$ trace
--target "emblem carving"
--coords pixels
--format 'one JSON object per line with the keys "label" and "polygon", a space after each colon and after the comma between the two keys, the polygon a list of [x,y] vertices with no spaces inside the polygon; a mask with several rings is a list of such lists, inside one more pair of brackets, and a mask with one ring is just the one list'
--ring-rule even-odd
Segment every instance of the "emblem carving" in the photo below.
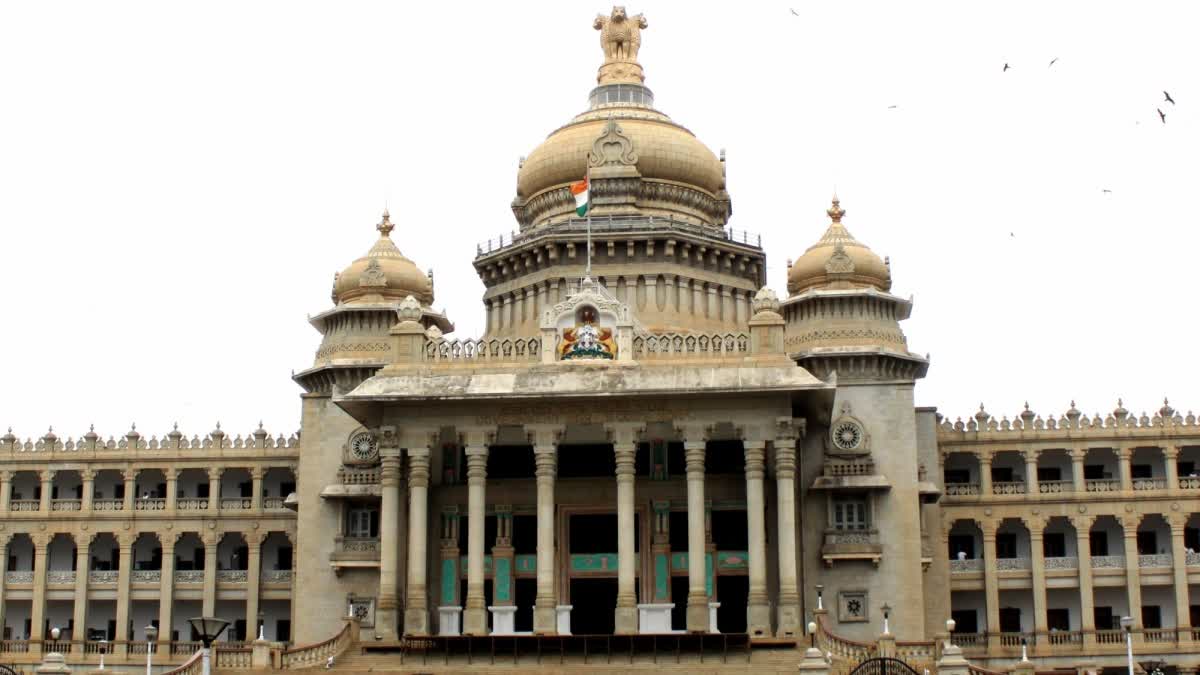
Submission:
{"label": "emblem carving", "polygon": [[611,117],[607,122],[604,132],[594,141],[588,158],[589,166],[594,167],[613,165],[635,165],[638,160],[638,154],[634,151],[632,141],[626,136],[621,128]]}
{"label": "emblem carving", "polygon": [[372,258],[365,269],[359,277],[359,287],[385,287],[387,284],[387,278],[380,265],[378,259]]}
{"label": "emblem carving", "polygon": [[605,55],[605,63],[624,61],[636,61],[641,42],[640,31],[649,25],[642,14],[628,17],[624,6],[614,6],[610,16],[598,15],[593,24],[594,29],[599,30],[601,45]]}
{"label": "emblem carving", "polygon": [[826,272],[830,274],[852,274],[855,270],[855,266],[853,261],[846,253],[842,244],[838,243],[825,265]]}
{"label": "emblem carving", "polygon": [[611,360],[615,358],[617,349],[611,328],[603,328],[596,325],[596,313],[593,308],[584,306],[579,310],[579,321],[575,328],[564,329],[562,341],[559,347],[560,358],[564,360],[597,358]]}

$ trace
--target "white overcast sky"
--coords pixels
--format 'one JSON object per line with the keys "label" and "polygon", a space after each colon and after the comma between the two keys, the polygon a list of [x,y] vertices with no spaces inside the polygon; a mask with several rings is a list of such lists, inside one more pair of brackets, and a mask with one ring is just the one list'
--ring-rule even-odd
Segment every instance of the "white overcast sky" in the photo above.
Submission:
{"label": "white overcast sky", "polygon": [[[301,392],[289,375],[310,365],[320,339],[305,317],[328,308],[332,274],[369,249],[385,202],[399,226],[392,237],[421,268],[434,268],[437,299],[467,337],[482,332],[481,285],[471,266],[477,242],[511,230],[517,161],[584,106],[602,56],[591,19],[610,5],[579,2],[7,2],[0,6],[0,423],[22,436],[82,434],[92,422],[106,437],[137,428],[161,436],[175,420],[185,432],[204,434],[219,420],[230,433],[247,433],[261,419],[276,434],[298,428]],[[983,400],[991,413],[1014,415],[1026,399],[1036,411],[1062,413],[1073,398],[1086,413],[1110,411],[1120,395],[1133,412],[1156,410],[1165,394],[1179,409],[1200,408],[1196,276],[1200,126],[1200,10],[1192,2],[792,2],[645,2],[627,7],[649,18],[640,58],[659,107],[715,150],[726,147],[734,227],[763,234],[771,286],[784,295],[786,259],[796,257],[824,231],[829,196],[837,187],[851,232],[892,261],[895,294],[915,296],[914,316],[904,324],[913,351],[931,353],[932,367],[917,389],[917,402],[965,417]]]}

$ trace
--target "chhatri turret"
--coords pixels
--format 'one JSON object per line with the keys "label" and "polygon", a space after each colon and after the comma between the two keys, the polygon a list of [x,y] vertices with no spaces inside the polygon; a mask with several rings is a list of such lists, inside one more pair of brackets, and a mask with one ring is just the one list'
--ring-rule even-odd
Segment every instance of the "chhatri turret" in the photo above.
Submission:
{"label": "chhatri turret", "polygon": [[908,351],[907,340],[898,323],[911,315],[912,301],[890,294],[892,282],[888,263],[854,237],[841,221],[846,213],[835,194],[827,214],[831,222],[824,234],[793,263],[789,264],[787,282],[789,297],[782,305],[786,325],[785,344],[788,352],[797,363],[823,379],[836,371],[840,383],[845,379],[914,379],[924,377],[928,367],[927,359]]}
{"label": "chhatri turret", "polygon": [[[540,311],[564,300],[586,271],[590,228],[592,276],[612,295],[631,307],[638,327],[649,332],[721,332],[744,330],[749,320],[753,295],[765,282],[765,259],[759,238],[725,229],[733,209],[725,183],[725,163],[687,129],[656,108],[638,54],[647,20],[618,7],[594,20],[604,55],[587,109],[553,132],[521,162],[512,208],[519,230],[480,246],[474,264],[487,289],[484,296],[488,337],[529,337],[537,334]],[[571,186],[587,179],[590,199],[586,217],[579,216]]]}

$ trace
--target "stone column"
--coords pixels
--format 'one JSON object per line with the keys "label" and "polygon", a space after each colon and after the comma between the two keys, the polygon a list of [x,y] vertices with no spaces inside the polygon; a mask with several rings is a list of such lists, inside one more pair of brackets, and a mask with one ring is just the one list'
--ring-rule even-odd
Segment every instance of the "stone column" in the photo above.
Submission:
{"label": "stone column", "polygon": [[993,520],[984,520],[979,522],[982,534],[984,561],[984,570],[987,638],[989,652],[999,648],[999,593],[997,573],[996,540],[997,523]]}
{"label": "stone column", "polygon": [[132,513],[134,506],[134,501],[136,498],[136,477],[137,471],[133,469],[125,469],[122,473],[124,487],[123,510],[128,513]]}
{"label": "stone column", "polygon": [[77,654],[82,654],[83,642],[86,638],[86,619],[87,615],[90,550],[90,543],[93,535],[85,532],[76,534],[74,538],[76,547],[74,603],[73,608],[73,632],[71,638],[76,644],[72,647],[72,651]]}
{"label": "stone column", "polygon": [[44,516],[50,512],[50,505],[53,479],[56,472],[52,470],[46,470],[39,473],[41,483],[39,511]]}
{"label": "stone column", "polygon": [[1024,458],[1026,470],[1026,492],[1030,495],[1035,495],[1039,494],[1039,483],[1037,475],[1038,461],[1040,450],[1027,450],[1022,453]]}
{"label": "stone column", "polygon": [[223,469],[217,468],[211,468],[208,470],[209,486],[209,501],[208,508],[209,512],[214,514],[219,511],[220,495],[220,481]]}
{"label": "stone column", "polygon": [[459,515],[457,506],[444,507],[441,517],[440,567],[439,574],[441,584],[438,608],[438,635],[459,635],[461,631],[461,622],[462,600],[459,596],[460,591],[459,584],[461,574],[459,542]]}
{"label": "stone column", "polygon": [[1078,579],[1080,593],[1081,625],[1085,653],[1091,653],[1095,644],[1094,599],[1090,546],[1090,530],[1094,517],[1078,515],[1071,517],[1071,521],[1076,530],[1077,542]]}
{"label": "stone column", "polygon": [[796,453],[796,430],[790,419],[781,424],[774,443],[777,508],[778,516],[779,596],[777,637],[798,638],[803,634],[801,619],[796,553],[796,514],[795,491]]}
{"label": "stone column", "polygon": [[990,452],[985,451],[979,453],[978,456],[980,467],[980,494],[984,496],[988,496],[993,495],[991,470],[992,464],[992,456]]}
{"label": "stone column", "polygon": [[557,632],[556,606],[558,601],[556,590],[555,509],[555,487],[556,473],[558,428],[538,428],[533,431],[533,446],[536,464],[537,506],[537,573],[534,615],[534,634],[552,635]]}
{"label": "stone column", "polygon": [[10,507],[13,471],[4,470],[0,472],[0,514],[8,514]]}
{"label": "stone column", "polygon": [[408,451],[409,470],[408,475],[409,499],[407,586],[404,621],[404,634],[423,636],[429,635],[430,631],[427,593],[428,489],[430,473],[430,448],[434,444],[425,438],[423,447],[416,442],[409,444]]}
{"label": "stone column", "polygon": [[119,546],[119,567],[116,612],[116,629],[115,638],[118,643],[113,651],[114,655],[119,657],[127,654],[128,647],[126,642],[130,639],[129,630],[129,619],[131,599],[130,587],[133,555],[132,550],[137,537],[135,532],[123,532],[116,535]]}
{"label": "stone column", "polygon": [[1072,479],[1074,492],[1078,494],[1082,494],[1086,492],[1086,482],[1084,476],[1084,462],[1086,455],[1086,448],[1075,447],[1068,451],[1072,466]]}
{"label": "stone column", "polygon": [[[31,652],[35,649],[40,649],[40,642],[47,637],[44,631],[44,622],[46,586],[46,573],[48,566],[48,545],[53,535],[42,532],[30,534],[33,545],[34,565],[31,611],[31,619],[30,644]],[[120,600],[117,602],[119,611]],[[124,548],[121,555],[124,556]],[[125,574],[124,568],[121,573]]]}
{"label": "stone column", "polygon": [[[159,643],[169,643],[172,638],[174,574],[175,568],[175,556],[174,551],[178,535],[171,531],[161,535],[160,541],[162,562],[160,576],[159,625]],[[82,625],[77,621],[76,626]]]}
{"label": "stone column", "polygon": [[1037,516],[1024,519],[1030,534],[1031,559],[1031,572],[1033,596],[1034,625],[1035,631],[1034,644],[1047,641],[1048,626],[1047,622],[1044,547],[1044,535],[1045,519]]}
{"label": "stone column", "polygon": [[515,633],[514,573],[515,553],[512,543],[512,506],[496,504],[494,508],[496,522],[495,539],[491,549],[493,588],[493,595],[488,610],[491,614],[491,631],[493,635],[510,635]]}
{"label": "stone column", "polygon": [[1166,473],[1167,490],[1173,492],[1178,491],[1179,487],[1178,468],[1177,460],[1181,449],[1177,446],[1165,446],[1163,450]]}
{"label": "stone column", "polygon": [[252,481],[251,509],[256,512],[262,511],[262,500],[264,469],[260,466],[254,466],[250,469]]}
{"label": "stone column", "polygon": [[220,539],[219,535],[211,529],[202,536],[205,547],[204,580],[202,599],[202,616],[214,616],[216,601],[217,550]]}
{"label": "stone column", "polygon": [[749,544],[749,583],[747,617],[747,632],[753,637],[765,637],[770,635],[770,612],[766,573],[766,536],[764,510],[765,440],[744,440],[748,540]]}
{"label": "stone column", "polygon": [[[401,475],[400,466],[401,460],[399,447],[395,445],[385,446],[381,443],[380,449],[381,463],[380,558],[379,596],[377,601],[376,624],[379,633],[390,639],[398,636],[398,557],[400,532],[399,515],[400,485]],[[392,443],[397,442],[390,430],[382,430],[383,438],[392,437]]]}
{"label": "stone column", "polygon": [[[1127,590],[1129,607],[1129,616],[1133,618],[1134,628],[1138,629],[1143,628],[1141,606],[1139,554],[1137,549],[1136,534],[1141,515],[1128,515],[1118,519],[1122,524],[1123,532]],[[1134,640],[1135,644],[1141,640],[1141,633],[1134,633]],[[1128,463],[1126,458],[1126,468]]]}
{"label": "stone column", "polygon": [[468,466],[468,565],[467,595],[463,617],[463,633],[469,635],[484,635],[488,634],[486,602],[484,595],[484,575],[487,459],[489,451],[487,433],[475,431],[467,433],[466,453]]}
{"label": "stone column", "polygon": [[165,502],[164,507],[167,514],[175,514],[177,505],[177,491],[178,469],[168,467],[163,469],[166,485],[166,489]]}
{"label": "stone column", "polygon": [[86,468],[79,471],[82,484],[81,507],[81,513],[85,515],[91,513],[93,509],[94,495],[94,480],[96,475],[96,471],[90,468]]}
{"label": "stone column", "polygon": [[[618,580],[617,603],[615,611],[615,633],[621,635],[637,634],[639,627],[635,582],[637,565],[635,533],[635,471],[636,443],[643,429],[642,425],[620,424],[609,426],[615,455],[617,490],[618,558]],[[699,488],[703,492],[703,443],[700,443]],[[693,474],[691,458],[689,461],[689,506],[692,490]],[[693,548],[689,539],[689,551]]]}
{"label": "stone column", "polygon": [[1167,519],[1171,529],[1172,549],[1172,558],[1174,577],[1174,589],[1177,619],[1176,624],[1178,630],[1177,635],[1180,642],[1191,642],[1190,605],[1185,540],[1185,531],[1187,516],[1177,513],[1172,513]]}
{"label": "stone column", "polygon": [[5,597],[8,556],[8,546],[11,539],[11,534],[5,530],[0,533],[0,629],[5,625],[6,607]]}
{"label": "stone column", "polygon": [[1119,466],[1121,489],[1127,492],[1132,490],[1131,457],[1133,449],[1130,447],[1120,447],[1117,451]]}
{"label": "stone column", "polygon": [[688,534],[688,591],[686,613],[686,628],[688,632],[697,633],[710,632],[707,591],[706,590],[705,547],[705,460],[706,444],[703,427],[689,427],[684,434],[684,445],[686,461]]}
{"label": "stone column", "polygon": [[253,641],[258,638],[258,615],[260,603],[261,563],[261,555],[262,541],[259,531],[253,531],[246,536],[247,556],[246,617],[247,634],[246,641]]}

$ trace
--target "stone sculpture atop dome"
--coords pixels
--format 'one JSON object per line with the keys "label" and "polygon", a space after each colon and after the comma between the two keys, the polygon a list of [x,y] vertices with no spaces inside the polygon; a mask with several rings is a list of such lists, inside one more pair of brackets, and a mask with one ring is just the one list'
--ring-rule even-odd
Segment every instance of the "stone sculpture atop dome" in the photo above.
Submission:
{"label": "stone sculpture atop dome", "polygon": [[647,27],[648,23],[643,15],[628,16],[624,6],[614,6],[609,16],[599,14],[594,21],[593,27],[600,31],[601,45],[605,55],[604,64],[600,67],[597,79],[598,84],[628,83],[641,84],[644,80],[644,74],[637,58],[641,42],[640,32]]}

